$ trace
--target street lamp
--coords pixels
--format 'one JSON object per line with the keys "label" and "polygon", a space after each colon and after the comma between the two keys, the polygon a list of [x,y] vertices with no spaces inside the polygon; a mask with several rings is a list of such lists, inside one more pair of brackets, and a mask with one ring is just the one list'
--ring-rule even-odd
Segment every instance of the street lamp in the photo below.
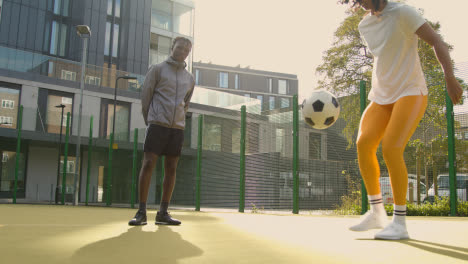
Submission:
{"label": "street lamp", "polygon": [[78,205],[78,175],[80,156],[81,131],[82,108],[83,96],[85,73],[85,69],[87,56],[88,40],[91,36],[91,31],[88,25],[76,25],[76,31],[79,37],[83,39],[82,65],[81,66],[80,90],[79,116],[78,121],[78,133],[76,149],[75,170],[75,177],[74,186],[75,184],[74,193],[74,205]]}
{"label": "street lamp", "polygon": [[110,136],[110,144],[111,148],[109,150],[109,167],[108,171],[107,188],[107,192],[106,205],[109,206],[110,204],[110,196],[112,168],[111,169],[112,159],[112,149],[114,146],[115,131],[116,113],[116,98],[117,94],[118,82],[119,79],[123,79],[130,80],[130,79],[134,80],[138,79],[136,77],[126,76],[120,76],[116,78],[114,92],[114,110],[113,117],[112,132]]}
{"label": "street lamp", "polygon": [[114,97],[114,104],[113,117],[113,121],[112,134],[114,139],[115,137],[115,129],[116,111],[116,101],[118,81],[120,79],[133,80],[137,80],[137,78],[136,77],[128,76],[118,76],[115,82]]}
{"label": "street lamp", "polygon": [[61,150],[61,140],[62,136],[63,120],[63,116],[64,108],[67,107],[63,104],[62,104],[55,106],[57,108],[61,108],[61,117],[60,128],[59,145],[58,158],[57,173],[57,177],[55,193],[55,204],[58,204],[58,199],[59,199],[58,195],[59,189],[60,172],[60,168]]}

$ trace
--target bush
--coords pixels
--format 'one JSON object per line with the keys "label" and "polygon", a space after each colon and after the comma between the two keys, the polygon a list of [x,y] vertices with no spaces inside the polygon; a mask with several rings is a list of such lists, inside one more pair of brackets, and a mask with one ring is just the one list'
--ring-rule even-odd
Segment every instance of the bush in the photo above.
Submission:
{"label": "bush", "polygon": [[[448,197],[436,197],[433,203],[426,202],[419,205],[415,204],[407,204],[407,216],[450,216],[450,201]],[[360,199],[358,203],[358,200],[357,194],[352,197],[348,196],[342,197],[342,205],[335,210],[335,213],[341,215],[359,215],[361,212]],[[468,202],[459,200],[457,204],[457,216],[461,216],[468,217]],[[389,216],[393,215],[393,204],[388,204],[384,206],[386,211]]]}
{"label": "bush", "polygon": [[[435,197],[434,203],[430,203],[426,202],[419,205],[415,204],[407,204],[407,215],[410,216],[450,216],[450,201],[448,197]],[[468,202],[459,200],[457,204],[457,216],[468,216]],[[388,215],[393,215],[393,204],[389,204],[385,206]]]}
{"label": "bush", "polygon": [[347,171],[343,171],[342,173],[346,180],[348,185],[348,194],[341,197],[341,203],[335,207],[334,213],[340,215],[357,215],[361,214],[361,186],[359,178],[353,178]]}

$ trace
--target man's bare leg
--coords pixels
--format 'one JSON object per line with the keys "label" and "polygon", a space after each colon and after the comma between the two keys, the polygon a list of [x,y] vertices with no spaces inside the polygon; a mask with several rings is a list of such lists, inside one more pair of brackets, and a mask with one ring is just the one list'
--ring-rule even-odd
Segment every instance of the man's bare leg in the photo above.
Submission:
{"label": "man's bare leg", "polygon": [[161,203],[159,211],[156,218],[156,224],[178,225],[182,222],[176,219],[173,219],[167,212],[168,206],[170,202],[175,184],[176,178],[176,172],[179,156],[165,156],[165,175],[163,185],[163,191]]}
{"label": "man's bare leg", "polygon": [[157,155],[150,152],[144,152],[144,155],[142,167],[140,171],[139,180],[139,209],[136,214],[134,218],[129,221],[129,225],[134,226],[145,225],[147,224],[146,209],[146,204],[148,196],[150,182],[152,173],[155,168],[158,157]]}
{"label": "man's bare leg", "polygon": [[139,194],[140,210],[143,203],[145,208],[146,211],[146,204],[148,196],[149,188],[152,174],[155,168],[158,157],[156,154],[149,152],[144,152],[144,155],[142,165],[139,176]]}

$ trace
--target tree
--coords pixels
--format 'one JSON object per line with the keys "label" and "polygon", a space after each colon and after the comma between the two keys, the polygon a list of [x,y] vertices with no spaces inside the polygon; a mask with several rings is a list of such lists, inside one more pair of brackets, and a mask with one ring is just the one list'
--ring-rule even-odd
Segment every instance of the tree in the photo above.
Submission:
{"label": "tree", "polygon": [[[349,148],[355,144],[355,139],[359,124],[360,114],[357,110],[359,105],[359,81],[364,80],[367,84],[366,89],[369,93],[372,70],[373,58],[360,36],[358,29],[358,24],[362,19],[366,12],[361,9],[354,12],[350,10],[346,11],[348,15],[335,32],[334,34],[335,40],[331,48],[324,52],[323,63],[317,67],[316,71],[321,78],[318,83],[318,87],[331,91],[340,97],[342,107],[340,115],[347,122],[342,134],[347,138]],[[444,74],[435,54],[432,47],[423,41],[419,41],[418,49],[429,92],[429,102],[424,118],[420,125],[424,131],[429,127],[446,127],[446,121],[444,113],[445,101],[445,91]],[[439,33],[440,23],[427,22]],[[448,45],[451,51],[452,46]],[[463,84],[462,80],[458,80]]]}

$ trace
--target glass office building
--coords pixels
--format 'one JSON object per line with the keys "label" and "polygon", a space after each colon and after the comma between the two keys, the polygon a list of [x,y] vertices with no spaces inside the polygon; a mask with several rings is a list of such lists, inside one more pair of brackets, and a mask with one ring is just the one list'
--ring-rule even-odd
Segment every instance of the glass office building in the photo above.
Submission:
{"label": "glass office building", "polygon": [[[25,139],[21,145],[18,176],[18,198],[41,201],[55,197],[57,187],[62,185],[61,174],[67,169],[66,194],[74,191],[75,170],[86,170],[87,141],[81,140],[81,163],[75,166],[75,147],[78,128],[82,53],[84,49],[84,41],[76,33],[75,25],[88,25],[91,30],[87,52],[87,64],[85,68],[81,136],[87,140],[92,125],[92,136],[98,143],[92,177],[96,202],[103,195],[102,184],[107,171],[105,147],[112,132],[122,147],[122,153],[115,156],[116,164],[128,154],[124,150],[133,139],[135,129],[143,130],[145,126],[141,116],[140,88],[149,65],[163,61],[169,56],[173,39],[179,36],[183,36],[193,41],[194,2],[186,0],[0,0],[0,152],[2,159],[0,170],[0,198],[11,198],[15,171],[16,151],[16,130],[20,117],[19,108],[23,105],[22,128]],[[65,167],[64,143],[68,115],[70,119],[71,143]],[[135,76],[137,80],[117,81],[119,76]],[[125,169],[115,169],[115,178],[129,172]],[[186,60],[191,72],[192,55]],[[143,135],[137,141],[143,142]],[[116,182],[117,187],[124,183]]]}

